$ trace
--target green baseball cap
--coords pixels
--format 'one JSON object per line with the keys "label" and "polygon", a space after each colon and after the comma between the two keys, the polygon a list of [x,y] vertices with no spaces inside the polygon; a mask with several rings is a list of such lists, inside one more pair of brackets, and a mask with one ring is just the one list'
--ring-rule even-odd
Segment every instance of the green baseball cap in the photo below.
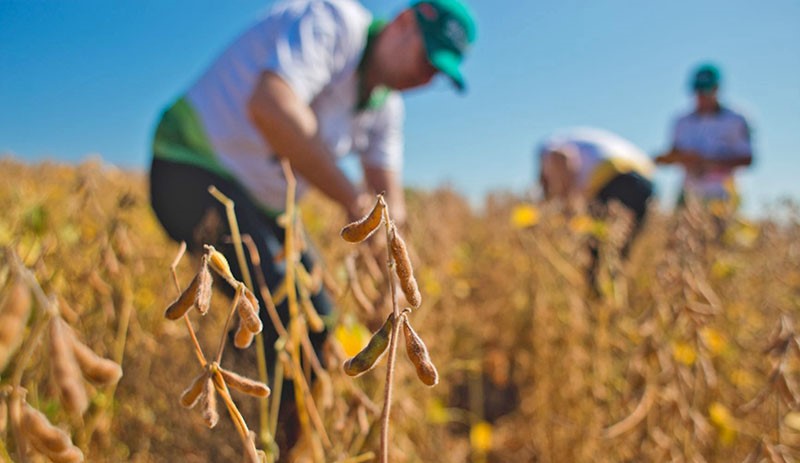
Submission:
{"label": "green baseball cap", "polygon": [[435,68],[449,77],[460,92],[465,89],[465,82],[459,67],[470,45],[474,42],[476,33],[475,21],[472,14],[463,3],[457,0],[424,0],[413,3],[411,7],[415,12],[418,23],[423,36],[428,58]]}
{"label": "green baseball cap", "polygon": [[720,73],[718,68],[712,64],[703,64],[696,69],[693,76],[692,85],[692,89],[696,92],[706,92],[715,89],[719,86],[720,78]]}

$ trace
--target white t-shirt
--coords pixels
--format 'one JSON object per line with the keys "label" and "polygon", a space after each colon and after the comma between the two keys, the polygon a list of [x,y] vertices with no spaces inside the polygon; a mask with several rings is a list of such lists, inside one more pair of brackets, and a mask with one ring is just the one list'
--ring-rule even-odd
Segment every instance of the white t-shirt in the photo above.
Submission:
{"label": "white t-shirt", "polygon": [[[286,184],[280,164],[273,151],[250,121],[247,108],[249,99],[262,72],[269,70],[281,76],[300,98],[309,104],[317,118],[322,139],[337,158],[352,152],[358,153],[364,164],[396,171],[401,169],[403,148],[402,129],[404,109],[399,93],[391,92],[383,105],[376,109],[356,111],[358,96],[358,66],[367,42],[368,29],[372,20],[370,13],[355,0],[293,0],[278,4],[234,41],[190,88],[185,96],[200,118],[220,164],[240,182],[254,198],[269,209],[280,210],[284,209]],[[298,177],[298,197],[307,187],[307,182]]]}
{"label": "white t-shirt", "polygon": [[[654,170],[654,165],[646,153],[629,141],[611,132],[593,128],[573,128],[558,132],[548,137],[543,141],[539,151],[539,156],[543,158],[549,151],[559,150],[568,155],[575,153],[578,157],[577,161],[578,166],[575,186],[590,195],[599,191],[616,173],[635,172],[650,179]],[[614,170],[609,171],[600,166],[608,166]]]}
{"label": "white t-shirt", "polygon": [[[694,151],[706,159],[713,160],[733,159],[740,157],[748,157],[752,155],[749,125],[743,116],[723,106],[716,114],[700,114],[692,112],[678,118],[674,128],[673,147],[682,150]],[[727,197],[733,185],[733,168],[717,168],[699,175],[687,174],[684,181],[684,189],[707,199]]]}

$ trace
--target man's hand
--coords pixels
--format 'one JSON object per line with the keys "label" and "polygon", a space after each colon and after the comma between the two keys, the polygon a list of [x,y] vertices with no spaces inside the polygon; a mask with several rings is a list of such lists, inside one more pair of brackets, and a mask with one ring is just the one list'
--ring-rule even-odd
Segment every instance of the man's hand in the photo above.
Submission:
{"label": "man's hand", "polygon": [[679,164],[686,168],[687,171],[695,173],[701,172],[706,169],[708,163],[706,159],[695,151],[674,149],[669,152],[658,156],[655,159],[655,163],[664,165],[673,164]]}

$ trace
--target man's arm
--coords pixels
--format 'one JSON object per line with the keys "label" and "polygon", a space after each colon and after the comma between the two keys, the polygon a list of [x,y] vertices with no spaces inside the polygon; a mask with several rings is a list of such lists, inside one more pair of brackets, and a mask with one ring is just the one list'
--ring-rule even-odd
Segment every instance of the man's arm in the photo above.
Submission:
{"label": "man's arm", "polygon": [[750,166],[752,162],[752,150],[750,140],[750,131],[746,122],[742,119],[740,125],[737,129],[737,141],[730,151],[715,153],[714,159],[710,159],[695,151],[677,148],[677,140],[679,127],[676,127],[672,150],[655,158],[657,164],[681,164],[689,171],[706,171],[712,169],[729,169],[742,166]]}
{"label": "man's arm", "polygon": [[746,120],[742,117],[740,117],[734,131],[736,139],[732,146],[728,146],[728,151],[721,153],[717,153],[714,160],[709,161],[709,167],[728,168],[733,168],[743,166],[749,166],[752,164],[753,156],[751,141],[751,133],[750,128]]}
{"label": "man's arm", "polygon": [[277,154],[288,159],[297,173],[329,197],[344,207],[351,218],[360,217],[361,211],[358,205],[358,191],[337,166],[333,156],[320,137],[317,118],[309,106],[298,97],[287,83],[279,76],[270,72],[263,72],[248,103],[248,108],[251,119],[261,134]]}
{"label": "man's arm", "polygon": [[576,195],[575,177],[577,172],[576,160],[570,158],[564,153],[558,150],[554,150],[546,153],[541,160],[541,174],[545,188],[546,199],[560,198],[568,201],[572,196]]}

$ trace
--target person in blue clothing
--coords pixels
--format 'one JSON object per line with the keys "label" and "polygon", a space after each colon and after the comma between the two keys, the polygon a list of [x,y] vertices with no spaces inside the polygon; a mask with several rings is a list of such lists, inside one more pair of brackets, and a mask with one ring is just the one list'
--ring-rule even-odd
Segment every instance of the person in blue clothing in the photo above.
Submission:
{"label": "person in blue clothing", "polygon": [[664,165],[671,164],[681,166],[685,173],[679,204],[683,204],[689,195],[703,204],[713,200],[736,203],[738,199],[737,191],[734,181],[734,172],[740,168],[750,166],[753,161],[753,154],[750,125],[745,117],[727,106],[721,104],[718,96],[721,79],[719,68],[712,64],[703,64],[693,72],[690,86],[695,98],[694,108],[689,112],[679,117],[674,124],[671,147],[668,152],[656,157],[656,163]]}

